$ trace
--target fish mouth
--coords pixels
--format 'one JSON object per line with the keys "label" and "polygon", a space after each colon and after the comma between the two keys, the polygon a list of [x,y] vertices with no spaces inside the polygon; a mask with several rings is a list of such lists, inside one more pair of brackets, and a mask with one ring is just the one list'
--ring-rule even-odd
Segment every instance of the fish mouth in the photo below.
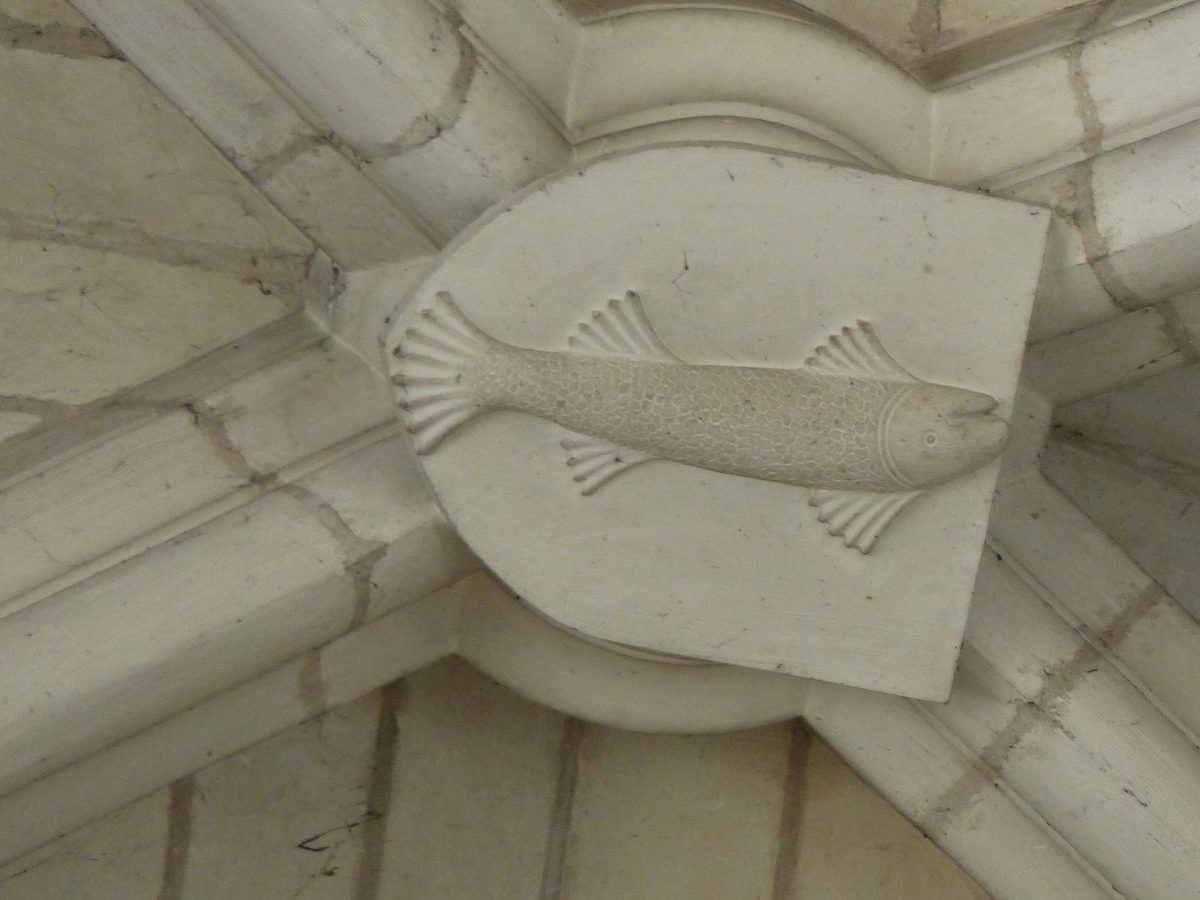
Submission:
{"label": "fish mouth", "polygon": [[964,434],[976,448],[976,452],[981,459],[994,457],[1006,447],[1010,438],[1010,428],[1008,422],[993,414],[1000,404],[995,398],[983,393],[971,392],[964,398],[960,398],[949,418],[950,422],[962,429]]}
{"label": "fish mouth", "polygon": [[989,413],[997,405],[994,400],[988,411],[981,410],[954,416],[953,419],[963,431],[968,440],[973,444],[980,459],[989,459],[997,455],[1007,447],[1011,434],[1009,422]]}
{"label": "fish mouth", "polygon": [[955,408],[951,412],[951,416],[955,418],[966,417],[985,417],[999,407],[999,401],[984,393],[968,392],[964,398],[956,398]]}

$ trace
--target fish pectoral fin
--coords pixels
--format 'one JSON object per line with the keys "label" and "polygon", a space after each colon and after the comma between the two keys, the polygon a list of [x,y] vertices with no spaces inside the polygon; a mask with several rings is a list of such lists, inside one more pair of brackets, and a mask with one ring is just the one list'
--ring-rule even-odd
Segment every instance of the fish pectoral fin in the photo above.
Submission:
{"label": "fish pectoral fin", "polygon": [[582,495],[590,495],[605,483],[633,466],[657,458],[649,454],[620,446],[604,440],[582,435],[573,435],[561,441],[561,446],[568,452],[567,464],[573,471],[573,480],[579,484]]}
{"label": "fish pectoral fin", "polygon": [[904,382],[920,382],[917,378],[902,367],[883,346],[869,322],[860,319],[854,326],[846,326],[815,349],[813,355],[806,359],[805,366],[811,370],[825,374]]}
{"label": "fish pectoral fin", "polygon": [[568,346],[579,353],[594,356],[612,356],[668,362],[681,362],[658,336],[645,313],[640,297],[634,291],[628,291],[623,297],[608,300],[577,325],[568,337]]}
{"label": "fish pectoral fin", "polygon": [[811,505],[818,508],[818,519],[831,535],[842,537],[845,546],[855,548],[866,554],[871,552],[880,536],[895,517],[920,492],[884,493],[826,490],[813,490],[809,501]]}

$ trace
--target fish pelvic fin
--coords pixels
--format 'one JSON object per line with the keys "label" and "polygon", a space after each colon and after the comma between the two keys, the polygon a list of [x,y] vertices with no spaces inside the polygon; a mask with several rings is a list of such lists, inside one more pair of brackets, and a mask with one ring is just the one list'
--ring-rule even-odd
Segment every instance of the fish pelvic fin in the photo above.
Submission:
{"label": "fish pelvic fin", "polygon": [[408,428],[418,453],[423,454],[434,451],[448,435],[486,409],[473,390],[469,372],[486,361],[496,342],[467,318],[456,306],[448,292],[438,292],[432,304],[419,312],[392,353],[400,361],[393,379],[398,389],[399,405],[406,411]]}
{"label": "fish pelvic fin", "polygon": [[883,346],[870,323],[860,319],[855,325],[844,327],[815,349],[813,355],[806,359],[805,366],[811,370],[824,374],[899,382],[921,382],[897,362]]}
{"label": "fish pelvic fin", "polygon": [[902,509],[921,492],[883,493],[828,490],[815,490],[811,493],[809,504],[819,509],[818,518],[830,535],[842,537],[845,546],[857,549],[864,554],[870,553],[881,535]]}
{"label": "fish pelvic fin", "polygon": [[640,296],[631,290],[622,297],[606,301],[575,327],[568,337],[568,346],[581,354],[593,356],[613,356],[669,362],[681,362],[656,333],[644,310]]}
{"label": "fish pelvic fin", "polygon": [[561,445],[567,452],[567,465],[573,472],[573,480],[580,485],[580,494],[589,495],[613,478],[636,465],[657,458],[649,454],[620,446],[604,440],[584,435],[573,435],[561,441]]}

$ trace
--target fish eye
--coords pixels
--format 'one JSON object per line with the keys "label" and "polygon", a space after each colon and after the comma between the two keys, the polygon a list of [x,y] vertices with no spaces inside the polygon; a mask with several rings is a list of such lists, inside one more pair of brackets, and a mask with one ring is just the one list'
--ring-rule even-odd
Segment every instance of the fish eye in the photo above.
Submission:
{"label": "fish eye", "polygon": [[928,447],[933,447],[937,445],[939,441],[938,435],[933,430],[925,433],[923,440],[924,444]]}

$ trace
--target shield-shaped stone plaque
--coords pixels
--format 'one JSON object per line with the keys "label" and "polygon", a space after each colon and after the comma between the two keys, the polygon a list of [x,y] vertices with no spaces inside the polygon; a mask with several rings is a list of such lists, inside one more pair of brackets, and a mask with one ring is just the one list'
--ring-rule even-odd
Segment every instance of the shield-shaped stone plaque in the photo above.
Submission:
{"label": "shield-shaped stone plaque", "polygon": [[1044,243],[1047,214],[1038,208],[840,165],[737,146],[672,145],[604,158],[541,183],[486,216],[445,251],[403,304],[387,343],[392,374],[429,481],[448,518],[483,561],[534,609],[580,635],[644,651],[767,669],[923,698],[944,699],[949,691],[984,536]]}

